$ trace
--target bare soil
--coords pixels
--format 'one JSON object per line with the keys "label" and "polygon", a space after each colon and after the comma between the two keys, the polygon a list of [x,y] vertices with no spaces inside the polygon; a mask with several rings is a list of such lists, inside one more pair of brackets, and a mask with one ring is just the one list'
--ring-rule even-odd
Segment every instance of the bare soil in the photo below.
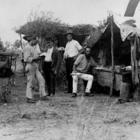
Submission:
{"label": "bare soil", "polygon": [[114,97],[110,98],[105,95],[97,94],[93,97],[83,97],[79,95],[77,98],[74,99],[68,94],[58,91],[54,97],[49,97],[49,101],[39,101],[35,104],[27,104],[25,101],[25,95],[26,85],[25,83],[26,79],[21,76],[16,76],[16,87],[12,87],[12,102],[7,104],[0,104],[0,140],[140,140],[140,105],[138,102],[134,102],[122,104],[116,104],[117,98]]}

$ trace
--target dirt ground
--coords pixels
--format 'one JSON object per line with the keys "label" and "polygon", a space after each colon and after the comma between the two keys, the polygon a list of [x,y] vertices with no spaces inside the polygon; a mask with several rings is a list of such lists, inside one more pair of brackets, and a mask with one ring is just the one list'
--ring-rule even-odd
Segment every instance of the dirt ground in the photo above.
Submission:
{"label": "dirt ground", "polygon": [[140,140],[140,104],[135,102],[128,103],[122,104],[115,104],[117,98],[114,97],[110,98],[105,95],[97,94],[93,97],[83,97],[79,95],[78,98],[74,99],[68,94],[64,94],[63,92],[57,92],[55,97],[49,97],[49,101],[41,102],[39,101],[35,104],[27,104],[25,101],[25,91],[26,87],[25,82],[25,78],[17,75],[16,80],[16,87],[13,87],[12,92],[12,103],[0,105],[0,140]]}

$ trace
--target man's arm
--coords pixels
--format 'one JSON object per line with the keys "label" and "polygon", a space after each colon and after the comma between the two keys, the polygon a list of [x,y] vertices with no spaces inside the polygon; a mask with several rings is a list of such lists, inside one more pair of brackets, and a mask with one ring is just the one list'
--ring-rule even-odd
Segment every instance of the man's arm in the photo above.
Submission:
{"label": "man's arm", "polygon": [[83,55],[79,55],[75,61],[73,67],[73,71],[75,72],[76,71],[76,67],[79,65],[83,58]]}
{"label": "man's arm", "polygon": [[37,43],[37,50],[39,56],[41,53],[40,47]]}
{"label": "man's arm", "polygon": [[30,62],[31,63],[33,59],[33,57],[31,53],[31,48],[26,48],[25,52],[24,53],[24,61],[26,62]]}
{"label": "man's arm", "polygon": [[84,49],[83,48],[77,40],[75,44],[76,45],[76,49],[77,48],[79,52],[78,55],[82,53],[83,53]]}
{"label": "man's arm", "polygon": [[66,59],[67,57],[67,43],[65,49],[64,47],[64,52],[63,56],[65,57],[62,58]]}
{"label": "man's arm", "polygon": [[74,63],[73,68],[73,72],[76,72],[76,65]]}
{"label": "man's arm", "polygon": [[40,54],[40,57],[45,57],[46,56],[46,52],[44,52]]}
{"label": "man's arm", "polygon": [[40,46],[38,44],[35,46],[33,47],[36,47],[34,51],[36,51],[37,55],[32,58],[32,62],[37,62],[41,60],[41,55],[40,57],[41,53]]}
{"label": "man's arm", "polygon": [[83,49],[83,48],[78,41],[75,41],[75,44],[79,52],[80,51]]}
{"label": "man's arm", "polygon": [[91,57],[90,61],[90,65],[93,67],[97,67],[98,65],[96,61]]}

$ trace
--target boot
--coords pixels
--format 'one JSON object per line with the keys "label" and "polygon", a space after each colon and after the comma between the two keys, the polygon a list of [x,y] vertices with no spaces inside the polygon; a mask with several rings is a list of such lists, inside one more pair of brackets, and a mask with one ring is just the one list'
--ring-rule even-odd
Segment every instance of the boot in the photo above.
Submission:
{"label": "boot", "polygon": [[42,101],[47,101],[48,99],[48,97],[46,96],[44,96],[42,97],[41,98]]}
{"label": "boot", "polygon": [[36,103],[36,101],[34,99],[28,98],[26,100],[27,103]]}
{"label": "boot", "polygon": [[91,94],[89,92],[85,92],[84,95],[85,96],[89,96]]}
{"label": "boot", "polygon": [[72,93],[72,97],[77,97],[77,93]]}

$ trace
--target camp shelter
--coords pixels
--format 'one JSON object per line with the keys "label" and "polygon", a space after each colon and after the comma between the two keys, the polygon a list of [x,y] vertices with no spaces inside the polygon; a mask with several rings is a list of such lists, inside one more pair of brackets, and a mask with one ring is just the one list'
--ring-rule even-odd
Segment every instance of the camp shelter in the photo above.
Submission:
{"label": "camp shelter", "polygon": [[133,21],[133,23],[132,25],[132,21],[129,20],[129,21],[122,23],[120,27],[121,31],[121,33],[123,41],[126,41],[124,40],[128,39],[131,45],[131,59],[132,75],[133,83],[136,84],[137,84],[139,80],[137,79],[139,79],[138,76],[139,78],[138,73],[138,69],[139,65],[138,67],[139,62],[140,46],[140,29],[135,26],[135,22],[137,21]]}
{"label": "camp shelter", "polygon": [[[111,24],[109,21],[104,30],[100,36],[98,40],[94,45],[93,43],[92,50],[92,54],[93,56],[99,63],[100,64],[104,66],[110,66],[111,64]],[[126,40],[123,42],[121,38],[120,29],[114,21],[113,22],[113,28],[114,42],[113,46],[114,52],[114,64],[117,65],[130,65],[131,60],[130,49],[130,44],[128,40]]]}
{"label": "camp shelter", "polygon": [[[123,68],[125,68],[125,66],[130,66],[131,64],[131,49],[130,42],[127,38],[125,41],[122,41],[122,39],[120,27],[116,22],[117,21],[111,20],[113,21],[108,21],[102,33],[96,43],[92,45],[92,55],[95,60],[100,64],[95,70],[96,75],[96,79],[97,83],[103,87],[110,87],[110,95],[112,95],[113,91],[114,88],[116,91],[120,91],[121,89],[121,85],[122,81],[129,82],[131,82],[131,71],[127,72],[122,71]],[[112,44],[111,40],[113,38],[113,42]],[[112,37],[112,33],[113,33],[113,37]],[[113,61],[114,59],[114,63]]]}

